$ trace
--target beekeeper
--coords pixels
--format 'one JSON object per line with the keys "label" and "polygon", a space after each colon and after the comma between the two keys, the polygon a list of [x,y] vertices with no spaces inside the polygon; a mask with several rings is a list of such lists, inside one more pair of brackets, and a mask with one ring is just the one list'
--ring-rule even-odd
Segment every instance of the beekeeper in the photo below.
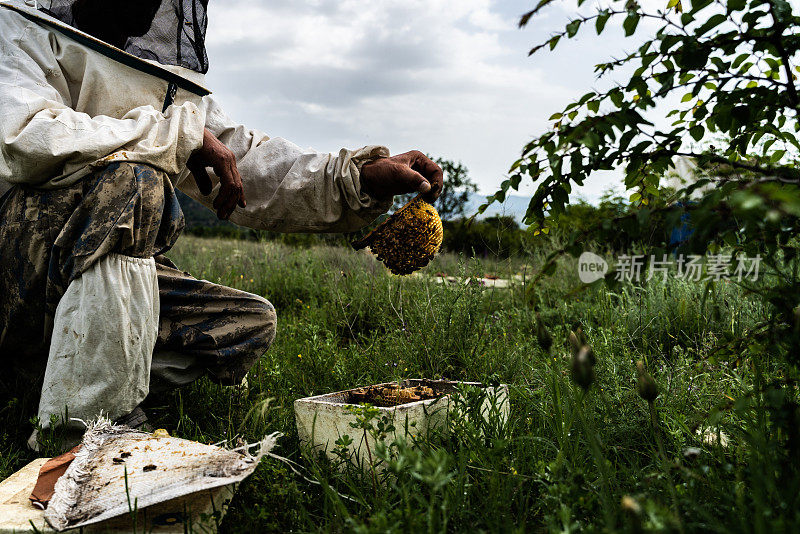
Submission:
{"label": "beekeeper", "polygon": [[208,65],[205,42],[207,0],[0,0],[0,185],[0,288],[0,355],[13,371],[0,381],[7,390],[42,384],[38,416],[46,428],[52,417],[90,419],[101,413],[136,427],[146,420],[139,406],[151,390],[184,385],[204,375],[222,385],[237,385],[274,339],[277,315],[269,302],[259,296],[196,279],[173,266],[162,254],[172,247],[185,224],[175,191],[176,187],[218,213],[219,217],[252,228],[286,232],[350,232],[363,226],[390,207],[393,195],[419,191],[435,199],[442,187],[442,170],[418,151],[390,157],[386,147],[372,146],[330,154],[302,150],[290,142],[235,124],[203,86]]}

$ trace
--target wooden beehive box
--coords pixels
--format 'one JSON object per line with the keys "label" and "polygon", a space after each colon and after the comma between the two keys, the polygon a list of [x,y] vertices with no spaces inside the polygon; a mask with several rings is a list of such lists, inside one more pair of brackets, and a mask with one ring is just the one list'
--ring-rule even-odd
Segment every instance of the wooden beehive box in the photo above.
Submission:
{"label": "wooden beehive box", "polygon": [[[352,439],[350,460],[363,468],[369,466],[371,455],[373,460],[376,442],[373,436],[351,426],[358,419],[351,409],[362,399],[357,393],[368,388],[393,387],[398,383],[384,383],[364,388],[357,388],[321,395],[298,399],[294,404],[298,436],[306,451],[323,451],[330,459],[335,459],[334,449],[339,438],[346,435]],[[405,439],[422,436],[435,429],[445,428],[452,405],[451,396],[459,383],[482,388],[487,393],[480,413],[487,418],[492,410],[497,410],[502,421],[507,421],[510,409],[507,384],[490,387],[474,382],[437,381],[420,379],[403,380],[399,385],[405,388],[424,386],[432,388],[436,393],[435,397],[393,406],[377,406],[381,416],[389,418],[396,429],[383,440],[387,445],[398,438]]]}

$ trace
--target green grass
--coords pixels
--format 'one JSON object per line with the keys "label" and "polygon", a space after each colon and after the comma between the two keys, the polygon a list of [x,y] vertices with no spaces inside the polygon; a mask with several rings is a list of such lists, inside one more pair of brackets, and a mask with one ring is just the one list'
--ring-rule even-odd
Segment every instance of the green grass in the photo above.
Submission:
{"label": "green grass", "polygon": [[[797,482],[769,451],[775,445],[758,408],[766,400],[751,394],[751,411],[735,409],[729,400],[744,397],[759,383],[791,373],[766,359],[718,359],[712,349],[723,340],[750,330],[766,317],[766,307],[734,284],[721,283],[707,296],[705,285],[673,279],[641,288],[625,286],[615,293],[602,286],[571,294],[578,283],[573,259],[560,262],[556,275],[535,288],[524,284],[508,290],[439,285],[430,277],[393,278],[368,254],[335,248],[296,249],[273,243],[242,242],[184,237],[169,257],[195,276],[263,295],[278,308],[279,326],[277,341],[248,376],[249,389],[225,388],[204,380],[154,400],[150,419],[175,435],[210,443],[241,436],[252,442],[275,430],[284,433],[275,452],[302,464],[322,485],[311,484],[274,459],[267,459],[241,487],[223,523],[223,532],[308,531],[405,532],[474,531],[791,531],[798,523]],[[302,457],[291,405],[296,398],[391,380],[418,377],[509,383],[512,409],[508,425],[454,422],[450,432],[419,438],[415,448],[399,447],[385,452],[392,467],[374,482],[368,474],[338,469],[326,460]],[[547,251],[521,260],[469,261],[443,254],[425,272],[457,274],[532,274]],[[581,325],[597,355],[596,379],[587,394],[571,382],[569,349],[564,341],[577,323]],[[22,441],[31,428],[17,404],[6,409],[0,469],[5,476],[31,458]],[[655,426],[636,390],[635,361],[644,360],[659,386]],[[548,353],[537,344],[534,313],[537,308],[556,342]],[[702,441],[699,431],[706,427],[729,436],[728,447]],[[700,448],[699,457],[684,456],[686,447]]]}

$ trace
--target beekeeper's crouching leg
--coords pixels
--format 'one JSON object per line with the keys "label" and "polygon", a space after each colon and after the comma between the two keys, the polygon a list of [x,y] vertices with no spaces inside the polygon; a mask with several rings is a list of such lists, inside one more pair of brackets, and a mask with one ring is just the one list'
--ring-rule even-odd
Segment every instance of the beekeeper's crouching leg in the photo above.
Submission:
{"label": "beekeeper's crouching leg", "polygon": [[[172,246],[183,227],[183,216],[168,177],[164,173],[144,165],[122,163],[108,165],[72,187],[55,191],[41,191],[14,187],[0,209],[0,219],[11,223],[2,231],[3,267],[9,270],[0,279],[4,296],[0,300],[0,353],[14,353],[28,341],[41,335],[27,367],[44,369],[38,416],[43,427],[50,427],[51,417],[94,418],[102,411],[111,418],[122,416],[137,406],[148,393],[150,362],[158,331],[158,287],[154,256]],[[36,436],[32,436],[31,445],[35,446]]]}
{"label": "beekeeper's crouching leg", "polygon": [[151,370],[151,391],[161,391],[184,385],[204,375],[222,385],[239,385],[247,373],[274,341],[276,329],[276,314],[273,306],[260,296],[198,279],[177,269],[167,258],[156,257],[160,300],[160,321],[157,342]]}

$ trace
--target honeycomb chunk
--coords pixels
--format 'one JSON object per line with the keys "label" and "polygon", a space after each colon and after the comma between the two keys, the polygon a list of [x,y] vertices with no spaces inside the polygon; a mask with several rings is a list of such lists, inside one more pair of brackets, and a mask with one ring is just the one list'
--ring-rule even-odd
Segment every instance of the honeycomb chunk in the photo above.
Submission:
{"label": "honeycomb chunk", "polygon": [[371,251],[393,274],[408,275],[427,265],[435,256],[441,247],[443,240],[443,226],[437,210],[418,195],[391,216],[363,239],[352,244],[357,249],[369,246]]}

